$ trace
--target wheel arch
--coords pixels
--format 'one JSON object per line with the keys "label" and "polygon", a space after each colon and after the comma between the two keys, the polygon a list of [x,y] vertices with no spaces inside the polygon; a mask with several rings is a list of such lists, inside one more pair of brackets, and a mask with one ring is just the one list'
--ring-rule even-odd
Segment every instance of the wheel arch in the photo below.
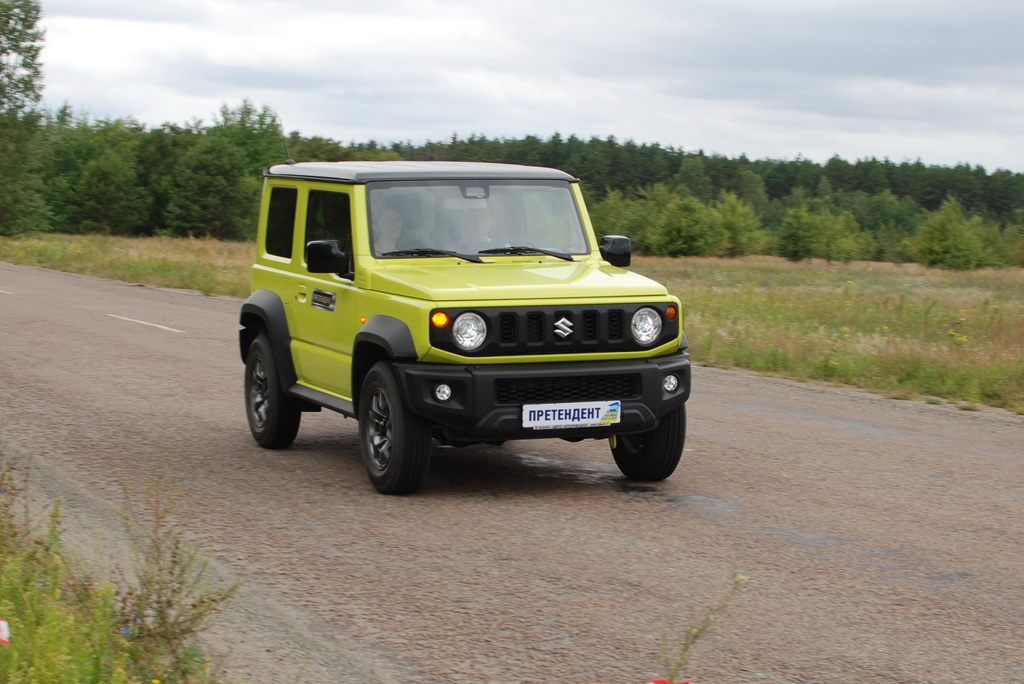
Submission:
{"label": "wheel arch", "polygon": [[[377,315],[369,319],[361,328],[355,339],[353,351],[352,374],[352,394],[354,408],[358,411],[363,382],[367,374],[374,364],[380,361],[415,360],[418,356],[411,332],[404,322],[391,316]],[[404,394],[405,388],[399,390]]]}
{"label": "wheel arch", "polygon": [[257,290],[243,303],[240,314],[239,347],[242,360],[245,361],[251,344],[260,333],[265,333],[270,342],[282,389],[286,390],[296,383],[297,377],[290,351],[290,334],[283,302],[277,294],[268,290]]}

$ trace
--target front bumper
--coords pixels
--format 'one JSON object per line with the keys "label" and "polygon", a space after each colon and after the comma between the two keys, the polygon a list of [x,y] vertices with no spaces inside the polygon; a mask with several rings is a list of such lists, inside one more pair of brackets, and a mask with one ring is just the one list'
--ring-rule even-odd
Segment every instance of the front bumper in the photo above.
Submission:
{"label": "front bumper", "polygon": [[[446,437],[454,441],[498,441],[516,439],[606,437],[610,435],[643,432],[653,429],[660,418],[685,402],[690,394],[691,366],[689,353],[680,352],[670,355],[651,359],[578,363],[548,363],[468,366],[440,364],[396,363],[395,367],[406,405],[411,411],[443,429]],[[620,423],[596,427],[538,430],[522,427],[522,406],[526,404],[618,400],[622,402]],[[434,395],[434,388],[443,382],[452,389],[451,399],[441,402]],[[663,389],[663,379],[671,373],[679,379],[678,387],[672,393]]]}

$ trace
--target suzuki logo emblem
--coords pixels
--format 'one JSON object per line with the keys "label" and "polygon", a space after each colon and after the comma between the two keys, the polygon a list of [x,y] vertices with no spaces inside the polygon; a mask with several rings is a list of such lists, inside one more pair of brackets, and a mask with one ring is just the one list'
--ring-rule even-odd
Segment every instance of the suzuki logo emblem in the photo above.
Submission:
{"label": "suzuki logo emblem", "polygon": [[554,324],[555,334],[559,335],[563,339],[567,338],[573,333],[573,323],[565,317],[563,317]]}

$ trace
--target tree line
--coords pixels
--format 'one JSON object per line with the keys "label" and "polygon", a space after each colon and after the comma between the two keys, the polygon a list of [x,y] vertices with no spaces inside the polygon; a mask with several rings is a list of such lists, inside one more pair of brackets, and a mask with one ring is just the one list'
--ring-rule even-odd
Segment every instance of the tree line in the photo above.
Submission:
{"label": "tree line", "polygon": [[598,232],[629,235],[637,253],[673,256],[735,256],[770,253],[792,259],[913,261],[956,269],[1024,265],[1024,174],[961,164],[951,167],[875,158],[848,161],[836,156],[822,164],[804,159],[786,160],[737,158],[607,137],[490,138],[478,135],[421,143],[342,142],[293,132],[285,136],[272,109],[245,101],[234,107],[223,105],[212,120],[147,127],[130,118],[94,119],[65,106],[51,112],[39,108],[43,70],[38,60],[43,38],[38,0],[0,0],[0,154],[0,236],[44,232],[179,236],[204,235],[235,241],[254,237],[263,168],[287,160],[457,160],[501,162],[558,167],[581,178]]}
{"label": "tree line", "polygon": [[494,139],[478,136],[414,145],[408,143],[391,146],[402,158],[495,161],[557,167],[582,178],[598,231],[629,235],[638,253],[671,256],[739,256],[749,254],[771,254],[793,259],[912,261],[955,269],[1024,266],[1024,174],[961,164],[952,167],[923,164],[920,160],[897,162],[872,158],[851,162],[836,156],[822,164],[804,159],[789,160],[734,158],[630,141],[620,142],[613,137],[584,139],[554,135],[549,138]]}
{"label": "tree line", "polygon": [[92,120],[67,108],[23,116],[19,136],[5,137],[5,148],[20,140],[21,151],[7,155],[4,210],[0,212],[0,235],[41,231],[173,236],[206,235],[235,241],[254,237],[263,168],[291,157],[296,160],[474,160],[553,166],[581,177],[598,232],[628,235],[638,254],[677,256],[735,256],[770,253],[792,259],[912,261],[958,269],[1024,265],[1024,175],[1002,170],[989,173],[980,167],[945,167],[871,159],[848,162],[836,157],[821,165],[808,160],[747,160],[604,138],[493,139],[477,136],[420,144],[341,143],[324,137],[283,136],[275,112],[247,101],[236,107],[223,106],[211,122],[148,128],[130,119]]}

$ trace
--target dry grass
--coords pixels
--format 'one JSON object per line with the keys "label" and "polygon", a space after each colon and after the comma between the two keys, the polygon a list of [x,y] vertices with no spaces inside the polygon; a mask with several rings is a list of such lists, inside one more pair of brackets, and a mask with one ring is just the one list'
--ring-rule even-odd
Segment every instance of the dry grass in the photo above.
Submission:
{"label": "dry grass", "polygon": [[967,409],[981,402],[1024,413],[1024,269],[987,270],[963,273],[906,265],[869,263],[833,264],[821,262],[792,263],[766,256],[736,260],[710,259],[642,259],[635,268],[664,282],[683,302],[691,351],[698,363],[744,367],[806,380],[823,380],[881,390],[902,398],[927,396],[960,403]]}
{"label": "dry grass", "polygon": [[0,238],[0,260],[40,266],[70,272],[159,286],[192,289],[207,294],[246,296],[250,289],[250,267],[254,249],[252,243],[219,241],[207,238],[131,238],[104,236],[41,235],[29,238]]}

